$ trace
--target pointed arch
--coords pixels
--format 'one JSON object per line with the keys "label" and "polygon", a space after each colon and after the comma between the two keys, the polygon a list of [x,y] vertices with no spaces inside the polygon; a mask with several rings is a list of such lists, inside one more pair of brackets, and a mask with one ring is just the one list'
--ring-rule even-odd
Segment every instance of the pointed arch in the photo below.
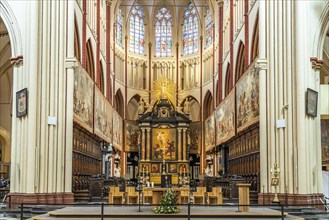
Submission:
{"label": "pointed arch", "polygon": [[95,80],[95,75],[94,64],[93,53],[91,44],[90,39],[89,39],[86,44],[87,51],[86,64],[86,70],[92,79]]}
{"label": "pointed arch", "polygon": [[200,110],[200,104],[198,100],[193,96],[190,95],[184,98],[182,103],[181,104],[182,109],[183,108],[185,104],[187,98],[188,99],[190,112],[189,118],[194,122],[199,121],[201,120],[200,115],[201,117]]}
{"label": "pointed arch", "polygon": [[124,113],[124,101],[122,93],[120,89],[116,92],[114,99],[114,106],[113,106],[115,110],[119,113],[119,114],[123,119]]}
{"label": "pointed arch", "polygon": [[99,88],[103,95],[104,93],[105,95],[104,90],[104,82],[105,84],[104,77],[104,73],[103,66],[101,60],[99,61],[100,63],[100,83]]}
{"label": "pointed arch", "polygon": [[231,90],[231,86],[230,81],[231,81],[230,78],[231,80],[230,67],[230,63],[228,63],[226,71],[225,80],[225,97],[228,95]]}
{"label": "pointed arch", "polygon": [[74,54],[77,60],[81,63],[81,54],[80,47],[79,32],[76,18],[75,16],[74,33]]}
{"label": "pointed arch", "polygon": [[251,62],[253,62],[255,60],[259,53],[259,25],[258,23],[259,17],[257,13],[256,22],[254,28],[252,42],[251,47],[252,45],[251,50]]}
{"label": "pointed arch", "polygon": [[244,45],[240,40],[239,47],[236,60],[235,77],[235,82],[237,82],[243,74],[245,69],[245,65],[244,52]]}
{"label": "pointed arch", "polygon": [[214,108],[213,96],[209,90],[206,93],[204,100],[203,109],[203,120],[207,119],[211,114],[213,112]]}
{"label": "pointed arch", "polygon": [[129,101],[128,103],[128,107],[127,112],[126,119],[131,120],[137,120],[138,118],[138,111],[139,101],[141,100],[141,96],[139,94],[135,94]]}

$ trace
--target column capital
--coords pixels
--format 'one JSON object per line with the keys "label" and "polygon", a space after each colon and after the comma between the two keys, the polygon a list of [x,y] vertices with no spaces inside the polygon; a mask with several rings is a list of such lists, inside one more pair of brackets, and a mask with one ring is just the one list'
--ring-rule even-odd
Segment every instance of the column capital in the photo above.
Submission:
{"label": "column capital", "polygon": [[223,7],[224,3],[224,1],[223,0],[219,0],[217,1],[218,7]]}
{"label": "column capital", "polygon": [[267,70],[267,63],[268,63],[267,59],[257,59],[255,66],[257,69],[262,70]]}
{"label": "column capital", "polygon": [[13,63],[14,67],[19,67],[23,65],[23,57],[21,54],[20,56],[12,57],[10,58],[11,62],[12,65]]}
{"label": "column capital", "polygon": [[323,68],[324,61],[322,60],[320,60],[316,57],[310,57],[310,60],[312,64],[312,68],[315,70],[321,70],[322,66]]}

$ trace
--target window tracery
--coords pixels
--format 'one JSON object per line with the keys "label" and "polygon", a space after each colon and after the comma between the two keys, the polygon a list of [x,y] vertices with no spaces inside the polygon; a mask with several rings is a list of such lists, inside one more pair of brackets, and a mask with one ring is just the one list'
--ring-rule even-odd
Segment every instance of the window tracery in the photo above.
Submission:
{"label": "window tracery", "polygon": [[192,5],[191,1],[186,8],[184,12],[183,19],[183,54],[186,55],[192,54],[198,52],[198,19],[196,11],[196,8]]}
{"label": "window tracery", "polygon": [[155,30],[156,50],[156,56],[159,57],[166,57],[171,56],[172,52],[172,17],[169,10],[165,7],[161,7],[157,12],[156,15]]}
{"label": "window tracery", "polygon": [[117,14],[116,23],[116,41],[122,48],[122,38],[123,32],[122,34],[123,30],[122,32],[123,20],[122,10],[120,7]]}
{"label": "window tracery", "polygon": [[212,41],[213,37],[213,22],[210,8],[208,6],[207,8],[205,22],[205,31],[206,29],[205,38],[205,45],[206,49],[210,44],[211,46],[213,39]]}
{"label": "window tracery", "polygon": [[136,2],[132,9],[130,17],[130,52],[136,53],[139,54],[144,54],[145,36],[144,20],[145,14],[141,6]]}

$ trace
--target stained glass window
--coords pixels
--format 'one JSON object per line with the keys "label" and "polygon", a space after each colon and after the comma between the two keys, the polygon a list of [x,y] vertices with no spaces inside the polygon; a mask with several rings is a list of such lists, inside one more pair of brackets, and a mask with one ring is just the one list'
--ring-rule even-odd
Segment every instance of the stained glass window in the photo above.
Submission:
{"label": "stained glass window", "polygon": [[172,17],[169,10],[166,7],[162,7],[157,11],[156,16],[155,31],[156,51],[156,56],[159,57],[166,57],[171,56],[172,52]]}
{"label": "stained glass window", "polygon": [[140,5],[136,2],[132,9],[130,17],[130,51],[136,53],[140,54],[144,54],[145,36],[144,21],[144,17],[145,15],[143,10]]}
{"label": "stained glass window", "polygon": [[123,19],[122,10],[120,7],[117,14],[116,23],[116,41],[121,47],[122,45],[122,29]]}
{"label": "stained glass window", "polygon": [[208,6],[206,13],[205,26],[205,32],[206,30],[205,37],[205,47],[207,47],[212,44],[213,36],[213,22],[210,9]]}
{"label": "stained glass window", "polygon": [[183,19],[183,54],[186,55],[192,54],[198,52],[198,19],[196,11],[196,9],[190,1],[184,12]]}

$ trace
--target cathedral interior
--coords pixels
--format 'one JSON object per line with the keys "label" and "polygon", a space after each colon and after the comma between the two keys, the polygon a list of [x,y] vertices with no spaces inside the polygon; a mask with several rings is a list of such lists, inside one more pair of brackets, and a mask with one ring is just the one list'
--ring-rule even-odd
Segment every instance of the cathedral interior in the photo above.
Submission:
{"label": "cathedral interior", "polygon": [[169,187],[221,187],[224,198],[237,198],[237,183],[250,183],[250,200],[257,204],[271,203],[278,190],[279,199],[291,204],[312,203],[329,196],[329,3],[325,1],[200,0],[135,0],[9,1],[0,1],[0,156],[1,189],[12,201],[49,202],[76,202],[85,198],[108,196],[108,189],[113,186]]}

